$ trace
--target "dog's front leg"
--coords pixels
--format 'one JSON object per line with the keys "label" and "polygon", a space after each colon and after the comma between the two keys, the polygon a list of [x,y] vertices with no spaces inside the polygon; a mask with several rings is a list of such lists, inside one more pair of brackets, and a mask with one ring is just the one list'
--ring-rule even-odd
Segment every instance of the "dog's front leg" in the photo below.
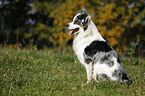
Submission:
{"label": "dog's front leg", "polygon": [[93,62],[88,63],[90,64],[85,64],[86,69],[87,73],[87,81],[88,79],[87,84],[92,80],[92,64]]}

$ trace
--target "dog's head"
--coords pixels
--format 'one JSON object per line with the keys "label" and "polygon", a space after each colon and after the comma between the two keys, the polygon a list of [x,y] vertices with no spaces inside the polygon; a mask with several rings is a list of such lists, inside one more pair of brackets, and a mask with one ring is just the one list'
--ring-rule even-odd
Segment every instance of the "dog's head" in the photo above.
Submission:
{"label": "dog's head", "polygon": [[81,12],[82,13],[77,13],[72,22],[71,22],[66,25],[68,29],[72,29],[71,30],[69,33],[69,35],[78,33],[84,31],[88,28],[89,20],[90,22],[91,16],[89,14]]}

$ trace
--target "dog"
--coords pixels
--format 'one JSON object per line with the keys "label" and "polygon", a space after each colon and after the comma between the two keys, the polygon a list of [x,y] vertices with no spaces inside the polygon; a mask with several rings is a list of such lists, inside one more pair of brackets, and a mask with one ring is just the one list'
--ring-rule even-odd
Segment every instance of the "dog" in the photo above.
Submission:
{"label": "dog", "polygon": [[97,83],[98,81],[97,77],[98,78],[101,80],[108,80],[109,78],[114,81],[118,81],[130,84],[131,82],[131,80],[128,75],[123,66],[118,54],[116,52],[103,38],[100,34],[97,28],[91,19],[91,16],[88,14],[83,12],[79,12],[81,13],[78,13],[74,16],[73,21],[67,24],[66,27],[70,30],[69,35],[74,34],[73,47],[73,49],[79,60],[81,64],[82,64],[85,66],[87,74],[87,85],[92,79],[93,78]]}

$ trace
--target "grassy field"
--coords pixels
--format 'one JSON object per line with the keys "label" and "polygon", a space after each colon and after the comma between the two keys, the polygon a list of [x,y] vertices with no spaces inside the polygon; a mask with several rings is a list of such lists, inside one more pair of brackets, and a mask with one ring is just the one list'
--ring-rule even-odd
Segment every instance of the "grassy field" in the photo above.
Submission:
{"label": "grassy field", "polygon": [[125,85],[118,82],[111,82],[111,81],[96,83],[97,82],[92,82],[89,84],[85,84],[87,80],[86,76],[86,72],[84,66],[81,65],[77,59],[73,54],[66,54],[62,55],[58,53],[54,54],[47,52],[30,50],[8,49],[4,49],[0,48],[0,96],[14,96],[12,95],[21,96],[34,96],[32,95],[39,96],[57,96],[110,96],[141,96],[145,95],[145,60],[141,59],[134,59],[130,63],[128,59],[123,59],[123,65],[131,78],[133,82],[130,86]]}

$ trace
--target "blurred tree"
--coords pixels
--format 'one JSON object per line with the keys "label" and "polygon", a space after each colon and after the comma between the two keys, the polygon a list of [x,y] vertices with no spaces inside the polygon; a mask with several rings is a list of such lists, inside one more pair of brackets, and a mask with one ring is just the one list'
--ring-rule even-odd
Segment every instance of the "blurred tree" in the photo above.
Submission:
{"label": "blurred tree", "polygon": [[[126,0],[128,1],[122,0],[123,1],[117,0],[12,0],[14,1],[6,0],[10,3],[5,4],[1,7],[0,11],[2,15],[0,15],[1,23],[5,25],[5,27],[1,26],[1,33],[2,32],[7,32],[6,29],[16,28],[12,31],[15,32],[14,30],[19,29],[20,32],[18,33],[24,32],[24,38],[29,40],[30,39],[34,40],[34,44],[38,45],[39,48],[43,48],[43,46],[51,46],[49,45],[57,46],[61,46],[62,49],[67,47],[66,46],[71,42],[72,42],[73,36],[69,36],[65,27],[66,24],[72,21],[73,17],[77,12],[82,11],[89,13],[92,17],[92,19],[95,23],[101,34],[116,51],[121,52],[126,51],[126,50],[128,46],[132,42],[144,42],[145,40],[144,35],[145,37],[145,15],[144,17],[145,11],[145,1],[143,0]],[[18,6],[18,2],[24,3],[23,7],[19,7],[23,5]],[[7,24],[9,20],[13,20],[11,24]],[[9,18],[9,15],[11,15],[14,17]],[[15,11],[15,16],[14,13],[11,12]],[[4,19],[7,17],[9,19]],[[19,14],[17,14],[18,11]],[[16,26],[13,25],[18,25]]]}
{"label": "blurred tree", "polygon": [[[5,40],[8,42],[6,43],[14,44],[19,41],[18,40],[18,39],[22,38],[23,34],[28,31],[30,27],[29,22],[30,13],[29,15],[28,13],[31,9],[31,8],[30,4],[31,0],[12,0],[14,1],[10,0],[3,0],[1,1],[0,2],[0,38],[1,36],[0,41],[0,43],[3,43],[3,40]],[[18,37],[19,34],[19,38]]]}
{"label": "blurred tree", "polygon": [[[24,46],[29,44],[31,40],[31,42],[34,44],[39,46],[36,47],[41,48],[42,48],[43,45],[50,45],[49,41],[44,37],[47,37],[43,34],[41,34],[34,29],[39,29],[38,25],[41,23],[42,27],[43,25],[48,26],[52,26],[53,24],[52,25],[53,18],[49,18],[46,14],[40,11],[35,12],[35,9],[33,8],[33,4],[32,0],[3,0],[1,1],[0,2],[0,43],[3,44],[4,42],[8,44],[13,44],[20,43]],[[46,30],[42,30],[43,32],[41,33],[47,33],[49,32],[48,29],[44,29]]]}
{"label": "blurred tree", "polygon": [[74,15],[79,11],[84,11],[92,15],[92,19],[96,24],[99,30],[102,35],[116,51],[120,51],[121,52],[126,50],[127,46],[129,43],[144,40],[145,32],[145,27],[144,29],[145,24],[145,20],[144,13],[145,15],[145,10],[144,5],[145,7],[145,2],[144,0],[140,0],[136,1],[130,0],[126,1],[122,0],[123,1],[117,0],[80,0],[82,1],[76,0],[65,0],[67,1],[61,0],[52,0],[50,1],[42,1],[44,2],[36,1],[34,3],[34,8],[38,11],[42,11],[49,16],[53,18],[54,18],[54,24],[51,28],[41,24],[37,25],[39,26],[39,31],[45,26],[51,33],[49,37],[48,37],[51,43],[52,41],[53,45],[56,45],[67,47],[63,45],[65,45],[74,37],[70,36],[70,38],[67,33],[66,35],[65,25],[72,20]]}
{"label": "blurred tree", "polygon": [[85,3],[89,1],[87,0],[80,0],[82,1],[74,0],[65,0],[67,1],[61,0],[52,0],[50,1],[42,1],[44,2],[38,1],[34,1],[34,7],[36,11],[35,12],[42,11],[40,12],[45,12],[43,13],[47,15],[51,18],[54,18],[53,25],[53,27],[50,27],[46,26],[46,24],[39,23],[37,27],[36,29],[35,27],[35,31],[39,31],[39,33],[43,33],[43,31],[44,29],[49,30],[50,33],[46,35],[45,33],[46,38],[49,38],[49,41],[52,42],[53,46],[60,46],[63,48],[61,49],[66,48],[67,44],[71,41],[72,41],[73,36],[68,36],[67,30],[66,30],[65,26],[69,21],[70,23],[73,17],[76,13],[76,12],[84,10],[85,12],[87,7],[89,11],[93,11],[90,13],[94,13],[94,11],[93,7],[90,6],[89,3]]}
{"label": "blurred tree", "polygon": [[99,26],[98,27],[101,33],[108,41],[111,45],[112,46],[118,51],[126,51],[127,45],[130,45],[131,42],[138,42],[144,40],[145,42],[145,37],[144,39],[145,33],[145,16],[144,18],[145,10],[145,1],[143,0],[134,1],[130,0],[126,1],[122,0],[123,1],[117,0],[104,0],[104,1],[101,5],[101,7],[97,9],[98,14],[96,16],[95,14],[96,21]]}

